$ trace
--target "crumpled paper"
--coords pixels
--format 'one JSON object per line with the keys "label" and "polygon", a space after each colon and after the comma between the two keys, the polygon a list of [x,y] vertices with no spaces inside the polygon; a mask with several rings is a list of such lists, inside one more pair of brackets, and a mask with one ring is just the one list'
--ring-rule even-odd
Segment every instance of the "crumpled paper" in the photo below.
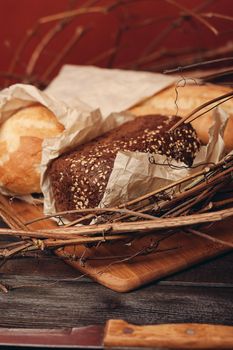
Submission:
{"label": "crumpled paper", "polygon": [[[102,69],[95,67],[87,67],[66,65],[46,90],[52,95],[75,106],[77,96],[87,104],[94,108],[99,107],[102,113],[104,119],[103,128],[106,131],[126,121],[129,116],[126,112],[111,114],[112,111],[117,112],[128,109],[165,88],[175,82],[177,78],[152,73]],[[188,169],[184,164],[173,161],[173,165],[176,166],[176,170],[171,170],[170,166],[164,165],[166,162],[165,156],[153,155],[155,163],[162,164],[151,164],[147,154],[141,153],[119,152],[116,157],[112,173],[111,174],[102,200],[98,206],[102,207],[116,205],[125,202],[143,194],[162,187],[170,183],[186,176],[192,172],[201,169],[201,166],[193,169]],[[227,115],[222,111],[215,111],[214,123],[210,129],[210,141],[208,145],[202,147],[196,158],[196,163],[217,162],[221,158],[224,146],[222,136],[222,130],[225,126]],[[50,214],[55,212],[55,208],[49,180],[44,171],[42,187],[45,198],[45,213]],[[63,148],[66,142],[69,144],[69,139],[63,139],[64,144],[56,145],[52,145],[57,149],[58,153],[63,153]],[[49,153],[44,159],[45,170],[50,161]],[[221,124],[221,132],[218,131]]]}
{"label": "crumpled paper", "polygon": [[179,180],[205,168],[211,163],[216,163],[220,161],[224,155],[224,149],[223,134],[228,116],[223,110],[217,109],[213,111],[214,119],[213,123],[209,130],[209,144],[201,147],[195,159],[192,167],[188,168],[184,163],[173,160],[168,163],[166,157],[158,154],[151,154],[127,152],[118,152],[117,156],[114,163],[114,167],[109,179],[104,195],[99,205],[101,208],[118,205],[127,202],[144,194],[161,188],[171,183]]}
{"label": "crumpled paper", "polygon": [[[121,113],[113,113],[127,109],[160,91],[174,82],[177,78],[150,73],[109,70],[92,67],[85,67],[65,66],[58,77],[51,84],[45,93],[30,85],[17,84],[0,92],[0,123],[11,116],[16,110],[36,102],[40,103],[50,109],[57,117],[60,122],[65,126],[65,130],[61,135],[51,139],[45,139],[43,143],[41,170],[41,186],[44,197],[44,206],[46,214],[55,212],[53,197],[49,180],[46,171],[51,161],[69,149],[86,142],[107,131],[135,117],[125,112]],[[105,193],[100,206],[111,205],[131,199],[157,188],[165,185],[171,181],[175,181],[186,175],[187,169],[183,168],[175,171],[166,166],[151,164],[147,154],[124,152],[119,152],[116,159]],[[216,118],[211,132],[211,142],[206,146],[202,148],[197,157],[198,163],[207,161],[216,162],[222,157],[223,147],[222,132],[218,132],[220,124],[223,130],[227,116],[222,110],[221,112],[215,112]],[[164,164],[165,158],[158,155],[154,155],[154,163]]]}
{"label": "crumpled paper", "polygon": [[[93,130],[92,138],[120,125],[125,122],[133,119],[136,117],[126,112],[120,112],[127,109],[167,87],[176,81],[176,78],[159,74],[144,72],[137,72],[113,69],[105,69],[89,66],[78,66],[66,65],[62,69],[58,76],[54,79],[46,90],[46,93],[64,102],[75,109],[78,108],[81,100],[92,109],[100,108],[102,119],[98,126],[96,123],[90,126],[90,134]],[[42,162],[42,177],[41,186],[44,197],[44,213],[49,214],[55,212],[55,207],[49,179],[46,172],[50,162],[60,154],[64,153],[69,148],[74,147],[89,140],[85,135],[70,128],[67,132],[62,134],[55,142],[51,140],[46,140],[43,145]]]}
{"label": "crumpled paper", "polygon": [[[65,129],[64,133],[60,136],[52,138],[45,139],[42,147],[44,152],[49,152],[51,158],[57,156],[58,154],[53,152],[53,148],[49,149],[49,145],[59,142],[61,137],[63,138],[75,132],[79,137],[79,142],[85,141],[96,136],[102,132],[101,127],[103,120],[101,113],[97,110],[93,111],[90,107],[79,101],[79,108],[71,108],[66,104],[50,96],[31,85],[21,84],[15,84],[10,87],[5,89],[0,92],[0,124],[9,118],[18,110],[24,107],[26,107],[35,103],[40,103],[52,111],[56,115],[58,120],[64,125]],[[0,187],[0,193],[7,195],[14,195],[2,187]],[[31,201],[31,196],[23,196],[22,199]]]}
{"label": "crumpled paper", "polygon": [[56,78],[50,84],[45,91],[58,99],[67,103],[71,106],[77,107],[77,98],[84,102],[93,109],[100,108],[102,115],[106,117],[113,112],[121,112],[128,109],[172,84],[177,81],[177,77],[170,76],[157,73],[143,72],[139,72],[127,70],[98,68],[93,66],[86,66],[64,65]]}

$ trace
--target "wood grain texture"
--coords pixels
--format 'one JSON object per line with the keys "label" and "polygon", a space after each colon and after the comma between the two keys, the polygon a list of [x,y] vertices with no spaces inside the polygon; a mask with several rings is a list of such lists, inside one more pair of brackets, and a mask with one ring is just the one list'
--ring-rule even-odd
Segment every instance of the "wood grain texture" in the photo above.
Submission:
{"label": "wood grain texture", "polygon": [[[229,252],[220,256],[207,260],[201,264],[195,265],[172,275],[163,278],[157,281],[158,284],[166,285],[199,286],[225,286],[229,287],[233,285],[233,252]],[[34,252],[31,256],[13,257],[5,262],[1,268],[1,273],[8,276],[14,275],[21,276],[32,276],[30,275],[46,278],[54,278],[70,280],[82,276],[81,272],[64,263],[63,259],[55,255],[48,251]],[[89,278],[84,275],[80,281],[82,281]],[[0,228],[2,224],[0,221]]]}
{"label": "wood grain texture", "polygon": [[[150,246],[151,242],[165,236],[162,232],[135,240],[131,246],[121,243],[107,243],[103,244],[98,247],[87,248],[82,246],[70,246],[57,251],[58,255],[64,257],[71,256],[77,259],[65,259],[68,263],[85,274],[107,287],[119,292],[124,292],[132,290],[150,282],[186,268],[202,261],[223,253],[228,250],[225,246],[211,242],[199,237],[179,231],[160,243],[159,249],[166,251],[161,252],[156,252],[146,255],[142,255],[130,260],[119,258],[112,260],[110,256],[133,256],[139,252],[143,247]],[[2,198],[5,207],[13,211],[18,221],[23,223],[34,218],[42,215],[42,208],[15,200],[9,203],[6,198]],[[228,219],[222,222],[214,224],[206,231],[215,237],[227,240],[233,242],[233,236],[231,230],[233,219]],[[28,226],[31,229],[36,229],[56,227],[56,223],[51,220],[47,220],[34,223]],[[84,264],[80,261],[79,257],[89,258]],[[104,260],[97,258],[105,256]]]}
{"label": "wood grain texture", "polygon": [[0,281],[10,286],[10,291],[6,294],[0,293],[0,327],[54,328],[73,327],[79,327],[97,324],[103,324],[111,318],[124,319],[131,323],[142,324],[180,323],[188,322],[233,325],[233,253],[228,253],[172,275],[150,284],[130,293],[119,294],[102,286],[85,276],[80,278],[81,273],[64,263],[61,259],[46,252],[41,252],[34,257],[24,258],[14,258],[8,261],[0,269]]}
{"label": "wood grain texture", "polygon": [[216,325],[185,323],[187,324],[171,324],[155,325],[139,326],[130,324],[122,320],[109,320],[106,327],[104,339],[104,344],[106,348],[125,347],[142,347],[146,348],[151,347],[151,348],[156,347],[175,349],[233,349],[233,327]]}
{"label": "wood grain texture", "polygon": [[86,278],[81,280],[59,278],[31,276],[1,275],[1,282],[12,287],[7,294],[0,293],[0,327],[58,328],[67,327],[78,327],[97,324],[103,324],[109,319],[123,319],[131,323],[142,324],[183,323],[207,323],[233,325],[233,302],[232,297],[233,287],[227,286],[212,286],[172,285],[159,285],[155,283],[130,293],[119,294],[96,283]]}

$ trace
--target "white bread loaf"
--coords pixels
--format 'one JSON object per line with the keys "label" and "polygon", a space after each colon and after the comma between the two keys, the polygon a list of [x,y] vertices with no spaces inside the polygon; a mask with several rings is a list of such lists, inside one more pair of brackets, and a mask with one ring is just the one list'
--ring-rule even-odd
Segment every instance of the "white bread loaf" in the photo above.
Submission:
{"label": "white bread loaf", "polygon": [[[134,114],[139,115],[155,114],[174,115],[185,116],[193,110],[202,104],[221,95],[225,94],[233,90],[231,89],[232,88],[209,84],[211,85],[188,85],[177,87],[178,97],[177,102],[178,108],[178,112],[175,104],[176,98],[176,90],[174,85],[166,89],[129,110]],[[209,138],[208,131],[213,121],[212,112],[211,110],[191,123],[195,129],[200,140],[205,144],[207,144]],[[233,149],[233,98],[219,106],[229,114],[229,119],[226,126],[224,134],[224,139],[226,150],[229,151]],[[205,109],[211,108],[210,106]]]}
{"label": "white bread loaf", "polygon": [[44,139],[56,136],[62,132],[64,128],[63,125],[58,122],[54,114],[48,109],[41,105],[35,105],[21,109],[0,125],[0,185],[3,190],[12,194],[19,195],[24,195],[36,192],[41,192],[40,187],[40,171],[39,167],[41,160],[42,143]]}

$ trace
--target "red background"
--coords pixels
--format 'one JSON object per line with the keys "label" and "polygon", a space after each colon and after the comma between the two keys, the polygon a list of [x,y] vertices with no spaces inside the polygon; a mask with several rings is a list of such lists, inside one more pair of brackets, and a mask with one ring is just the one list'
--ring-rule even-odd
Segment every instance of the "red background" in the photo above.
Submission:
{"label": "red background", "polygon": [[[63,57],[45,80],[49,81],[58,71],[62,64],[66,63],[79,64],[89,64],[102,53],[114,47],[119,39],[117,53],[99,60],[94,60],[94,64],[101,66],[106,66],[141,69],[146,70],[162,70],[168,66],[176,66],[182,64],[182,60],[185,55],[178,56],[173,50],[186,50],[190,56],[193,52],[202,54],[206,49],[215,50],[220,47],[224,47],[232,38],[233,28],[233,21],[219,18],[205,18],[220,32],[216,37],[211,30],[194,18],[187,16],[181,27],[173,28],[168,35],[159,40],[160,35],[170,26],[174,19],[178,18],[183,12],[175,6],[165,0],[118,0],[121,4],[107,14],[86,14],[74,18],[63,30],[56,34],[40,55],[29,78],[35,81],[40,80],[46,69],[62,51],[64,47],[73,36],[76,28],[81,26],[88,30],[85,34]],[[53,22],[40,25],[22,52],[19,57],[16,56],[17,49],[24,39],[28,30],[42,17],[73,9],[77,9],[86,4],[89,0],[0,0],[0,21],[1,25],[0,38],[1,59],[0,64],[1,78],[0,82],[1,87],[17,81],[28,81],[27,70],[31,55],[49,30],[58,22]],[[176,4],[180,4],[192,9],[201,4],[209,3],[201,12],[224,14],[233,18],[233,5],[232,0],[176,0]],[[159,59],[155,59],[145,64],[136,65],[132,63],[140,57],[145,57],[145,50],[154,40],[158,40],[158,44],[149,53],[164,53]],[[98,0],[93,6],[105,6],[117,2],[113,0]],[[10,71],[10,67],[15,58],[19,58],[10,74],[10,79],[6,79],[5,74]],[[119,38],[119,29],[124,27],[124,34]],[[151,24],[145,26],[145,19],[150,20]],[[20,76],[12,78],[12,73]],[[225,52],[215,55],[224,56]]]}

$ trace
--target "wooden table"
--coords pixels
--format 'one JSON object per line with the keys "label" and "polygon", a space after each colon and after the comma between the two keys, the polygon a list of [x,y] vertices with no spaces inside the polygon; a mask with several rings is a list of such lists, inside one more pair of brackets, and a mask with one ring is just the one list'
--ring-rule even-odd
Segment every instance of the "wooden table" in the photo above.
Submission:
{"label": "wooden table", "polygon": [[141,288],[133,292],[121,294],[112,291],[100,285],[86,277],[79,278],[80,274],[58,258],[48,253],[40,253],[37,257],[17,258],[7,261],[0,269],[0,281],[4,284],[10,286],[8,294],[0,293],[0,327],[52,328],[79,327],[94,325],[102,325],[109,319],[123,319],[129,322],[139,324],[180,323],[188,322],[233,325],[233,252],[219,257]]}

